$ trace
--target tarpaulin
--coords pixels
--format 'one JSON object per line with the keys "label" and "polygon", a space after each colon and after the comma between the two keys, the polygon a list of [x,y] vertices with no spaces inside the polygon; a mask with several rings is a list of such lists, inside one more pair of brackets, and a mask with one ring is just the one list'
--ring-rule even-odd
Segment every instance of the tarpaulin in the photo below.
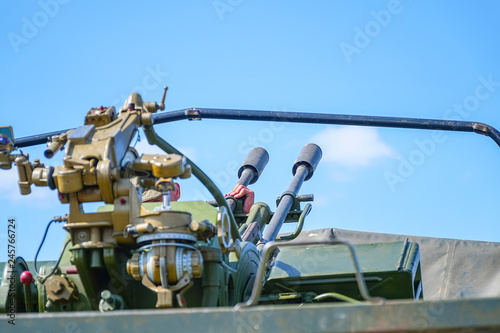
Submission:
{"label": "tarpaulin", "polygon": [[407,238],[412,242],[418,243],[420,247],[422,278],[424,299],[429,300],[484,297],[500,297],[500,243],[414,236],[355,231],[346,230],[333,228],[301,232],[300,239],[314,237],[336,237],[356,244],[403,241]]}

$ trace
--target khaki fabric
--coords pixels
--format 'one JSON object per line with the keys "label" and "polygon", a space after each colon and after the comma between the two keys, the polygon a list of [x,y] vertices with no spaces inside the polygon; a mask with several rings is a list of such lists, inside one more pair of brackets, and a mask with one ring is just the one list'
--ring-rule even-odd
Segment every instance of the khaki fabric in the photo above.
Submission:
{"label": "khaki fabric", "polygon": [[420,247],[423,288],[424,299],[429,300],[465,298],[494,297],[500,297],[500,243],[436,238],[354,231],[339,229],[321,229],[301,232],[300,238],[325,237],[329,238],[334,236],[355,244],[368,243],[403,241],[407,238],[412,242],[417,242]]}

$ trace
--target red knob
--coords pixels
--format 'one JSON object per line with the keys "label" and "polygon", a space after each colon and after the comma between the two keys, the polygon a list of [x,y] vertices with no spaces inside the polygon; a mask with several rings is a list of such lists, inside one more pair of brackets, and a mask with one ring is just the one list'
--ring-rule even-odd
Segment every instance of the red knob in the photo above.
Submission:
{"label": "red knob", "polygon": [[30,284],[30,283],[34,282],[32,274],[28,271],[25,271],[21,274],[20,278],[21,282],[26,285]]}

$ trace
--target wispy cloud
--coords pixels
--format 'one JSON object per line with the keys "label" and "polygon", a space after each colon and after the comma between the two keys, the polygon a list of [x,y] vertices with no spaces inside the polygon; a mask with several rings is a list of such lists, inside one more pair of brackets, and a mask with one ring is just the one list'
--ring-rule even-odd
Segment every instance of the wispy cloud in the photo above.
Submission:
{"label": "wispy cloud", "polygon": [[361,167],[367,167],[372,165],[382,158],[389,157],[395,157],[396,155],[392,148],[381,139],[376,129],[366,127],[346,126],[348,127],[333,128],[329,127],[313,136],[312,141],[320,146],[323,152],[323,161],[351,169]]}

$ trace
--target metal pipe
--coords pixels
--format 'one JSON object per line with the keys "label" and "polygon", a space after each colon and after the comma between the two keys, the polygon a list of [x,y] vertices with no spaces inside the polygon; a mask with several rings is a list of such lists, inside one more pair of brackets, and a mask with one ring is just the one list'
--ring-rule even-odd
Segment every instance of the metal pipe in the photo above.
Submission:
{"label": "metal pipe", "polygon": [[254,178],[254,171],[249,168],[247,168],[243,170],[241,175],[238,181],[238,183],[244,185],[242,186],[247,186],[249,185],[251,180]]}
{"label": "metal pipe", "polygon": [[258,304],[258,301],[263,288],[263,281],[268,269],[268,266],[271,255],[277,248],[302,246],[323,245],[335,245],[339,244],[347,246],[351,255],[353,262],[355,276],[361,297],[367,301],[377,303],[384,302],[384,299],[380,297],[372,297],[369,292],[353,246],[353,245],[346,241],[339,239],[328,239],[324,240],[298,240],[291,242],[268,242],[263,248],[260,262],[250,297],[246,302],[237,303],[234,307],[235,310],[239,310],[245,307],[253,306]]}
{"label": "metal pipe", "polygon": [[219,295],[220,283],[221,267],[219,263],[210,261],[205,263],[202,282],[202,294],[201,307],[216,307],[218,301]]}
{"label": "metal pipe", "polygon": [[[243,170],[242,175],[238,181],[238,183],[244,185],[242,186],[247,186],[250,182],[254,176],[254,173],[250,168]],[[231,198],[226,199],[226,200],[231,211],[233,211],[236,206],[236,201]]]}
{"label": "metal pipe", "polygon": [[204,119],[252,120],[261,121],[307,123],[325,124],[348,125],[380,127],[402,128],[451,131],[473,132],[485,135],[491,137],[500,147],[500,132],[493,127],[487,124],[476,122],[414,118],[371,116],[297,112],[263,111],[247,110],[225,109],[199,108],[193,108],[189,109],[173,111],[168,113],[156,114],[152,117],[155,124],[170,122],[182,119]]}
{"label": "metal pipe", "polygon": [[274,214],[264,232],[261,242],[257,245],[257,249],[261,252],[265,243],[275,240],[294,201],[303,183],[311,178],[318,164],[322,157],[322,152],[319,146],[311,143],[304,146],[298,156],[292,168],[292,173],[294,176],[286,191],[282,194],[280,202]]}
{"label": "metal pipe", "polygon": [[[286,192],[282,196],[281,200],[275,212],[268,225],[264,231],[262,242],[258,244],[257,248],[260,252],[265,244],[266,243],[275,240],[294,201],[294,197],[298,192],[308,173],[308,168],[304,165],[300,165],[297,169],[296,173]],[[293,196],[290,194],[293,193]]]}
{"label": "metal pipe", "polygon": [[[254,184],[258,179],[263,171],[269,160],[269,155],[265,149],[260,147],[256,147],[251,149],[238,171],[238,176],[239,178],[238,183],[246,187],[250,184]],[[236,201],[230,198],[226,200],[232,212],[236,205]]]}
{"label": "metal pipe", "polygon": [[277,235],[279,236],[275,239],[278,241],[285,240],[292,240],[298,237],[301,232],[303,228],[305,218],[309,213],[312,207],[313,206],[309,203],[307,204],[306,204],[298,220],[297,226],[294,232],[292,233],[281,235]]}
{"label": "metal pipe", "polygon": [[25,284],[23,283],[24,300],[25,304],[25,308],[26,312],[33,312],[33,305],[31,287],[31,283]]}
{"label": "metal pipe", "polygon": [[21,148],[40,144],[45,144],[47,143],[49,138],[56,135],[60,135],[67,132],[72,129],[66,129],[64,130],[56,131],[30,136],[25,137],[16,139],[14,139],[14,143],[15,147],[17,147]]}
{"label": "metal pipe", "polygon": [[[239,234],[237,225],[231,210],[229,212],[229,207],[224,197],[224,196],[215,184],[196,164],[186,157],[186,161],[191,167],[192,172],[209,191],[217,202],[220,207],[224,206],[228,209],[228,213],[231,226],[231,235],[234,242],[237,239],[241,241],[241,238]],[[163,150],[168,153],[172,153],[184,155],[156,134],[152,126],[144,126],[144,132],[147,138],[149,143],[156,145]]]}
{"label": "metal pipe", "polygon": [[[436,130],[468,132],[473,132],[491,137],[500,147],[500,132],[490,125],[478,122],[443,120],[414,118],[371,116],[334,114],[299,112],[262,111],[248,110],[222,109],[200,108],[191,108],[187,109],[153,114],[153,123],[158,124],[167,123],[186,119],[190,120],[213,119],[244,120],[323,124],[350,125],[363,126]],[[48,133],[25,137],[14,140],[14,146],[21,148],[46,143],[48,137],[61,134],[68,131],[68,129]]]}

